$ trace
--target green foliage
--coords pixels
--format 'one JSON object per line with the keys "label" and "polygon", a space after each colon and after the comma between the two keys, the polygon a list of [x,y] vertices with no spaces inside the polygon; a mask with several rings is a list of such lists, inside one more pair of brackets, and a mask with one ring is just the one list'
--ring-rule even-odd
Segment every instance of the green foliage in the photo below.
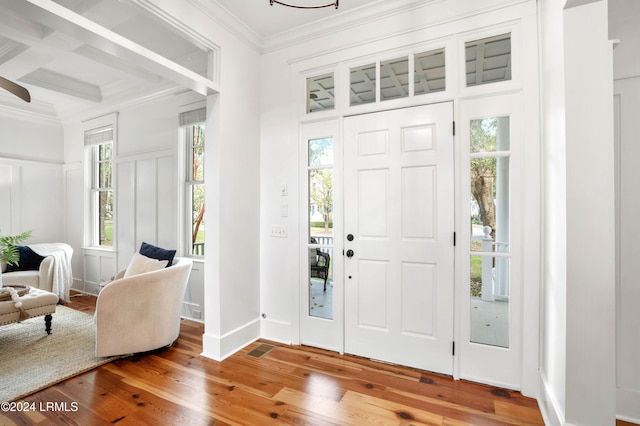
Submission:
{"label": "green foliage", "polygon": [[12,236],[0,236],[0,259],[11,265],[18,265],[19,259],[19,255],[18,251],[16,247],[18,245],[30,237],[32,231],[30,230],[22,233],[18,235]]}
{"label": "green foliage", "polygon": [[325,230],[329,230],[329,223],[332,222],[333,198],[333,171],[330,169],[320,169],[318,170],[312,170],[309,172],[310,188],[310,201],[317,206],[319,212],[323,217]]}
{"label": "green foliage", "polygon": [[[324,229],[324,222],[310,222],[310,227],[313,228],[319,228]],[[329,227],[330,229],[333,228],[333,221],[329,222]]]}
{"label": "green foliage", "polygon": [[471,297],[478,297],[478,298],[482,296],[482,256],[471,256],[470,275],[470,289]]}
{"label": "green foliage", "polygon": [[[498,122],[496,118],[476,120],[471,121],[471,153],[489,153],[496,152],[497,144],[496,134]],[[472,180],[478,179],[483,177],[494,178],[496,173],[496,158],[476,158],[471,161],[471,176]],[[480,204],[483,200],[477,200]]]}

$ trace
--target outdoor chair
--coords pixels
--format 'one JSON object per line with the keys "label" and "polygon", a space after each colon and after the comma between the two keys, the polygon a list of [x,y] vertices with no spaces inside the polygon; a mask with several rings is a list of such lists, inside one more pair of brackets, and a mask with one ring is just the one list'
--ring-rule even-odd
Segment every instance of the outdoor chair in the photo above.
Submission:
{"label": "outdoor chair", "polygon": [[[310,277],[315,277],[320,278],[324,280],[324,284],[323,291],[326,291],[326,288],[329,270],[330,262],[330,255],[322,251],[318,248],[310,248],[309,253]],[[317,244],[317,240],[311,236],[310,241],[313,244]]]}

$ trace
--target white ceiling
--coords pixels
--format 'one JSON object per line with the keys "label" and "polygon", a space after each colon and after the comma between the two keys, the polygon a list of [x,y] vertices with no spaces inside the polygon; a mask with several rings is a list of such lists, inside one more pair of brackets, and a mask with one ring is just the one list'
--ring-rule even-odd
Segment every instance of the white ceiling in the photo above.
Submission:
{"label": "white ceiling", "polygon": [[640,1],[636,0],[609,0],[609,31],[610,39],[619,40],[620,44],[615,47],[614,54],[614,78],[619,79],[632,77],[636,77],[640,75]]}
{"label": "white ceiling", "polygon": [[[342,15],[348,14],[362,7],[369,7],[382,2],[382,0],[339,0],[339,7],[336,11],[335,6],[317,9],[307,9],[303,10],[284,6],[274,3],[272,7],[269,0],[213,0],[243,22],[262,39],[268,38],[294,29],[316,23]],[[293,4],[303,6],[314,6],[332,4],[336,0],[282,0],[283,3]],[[384,0],[389,4],[393,0]]]}
{"label": "white ceiling", "polygon": [[[69,26],[53,13],[44,11],[27,0],[0,0],[0,75],[26,87],[31,92],[32,102],[28,104],[0,89],[0,106],[8,107],[10,111],[23,111],[56,120],[66,120],[91,111],[101,111],[161,93],[169,93],[193,87],[181,80],[181,69],[203,77],[207,74],[208,52],[202,46],[190,40],[137,5],[139,0],[41,0],[57,7],[62,6],[72,11],[74,15],[106,28],[179,65],[179,69],[169,73],[145,59],[119,55],[113,52],[113,46],[105,46],[105,42]],[[268,0],[189,0],[214,9],[223,9],[233,16],[240,28],[229,30],[250,31],[263,43],[297,34],[317,34],[337,22],[344,24],[363,18],[375,8],[380,13],[413,3],[419,0],[340,0],[339,9],[332,7],[309,10],[295,9],[276,4],[271,6]],[[622,41],[618,49],[637,49],[637,44],[625,43],[626,39],[638,41],[636,25],[640,16],[640,0],[609,0],[612,35]],[[331,4],[331,0],[281,0],[302,5]],[[640,60],[626,66],[638,68],[633,72],[640,73]],[[636,59],[640,56],[625,55]]]}
{"label": "white ceiling", "polygon": [[[115,45],[108,43],[108,39],[96,39],[95,35],[80,30],[54,13],[44,12],[26,1],[0,0],[0,75],[27,88],[31,94],[32,102],[24,105],[2,90],[0,94],[0,104],[56,119],[66,119],[88,110],[96,110],[146,97],[159,92],[183,90],[180,83],[143,59],[134,60],[115,51]],[[208,53],[131,2],[110,0],[54,0],[52,8],[60,5],[72,11],[76,17],[86,18],[95,23],[203,77],[207,75]]]}
{"label": "white ceiling", "polygon": [[[60,15],[33,5],[30,1],[0,0],[0,75],[27,88],[31,94],[32,104],[26,104],[0,89],[0,104],[56,120],[65,120],[90,111],[99,111],[154,94],[182,90],[180,83],[155,69],[150,69],[143,60],[136,61],[111,53],[114,47],[105,48],[102,42],[96,43],[91,34],[83,34],[59,19]],[[81,19],[85,18],[156,53],[202,76],[207,77],[208,52],[136,4],[145,3],[133,0],[44,0],[55,7],[62,6]],[[382,2],[411,1],[407,0],[341,0],[338,10],[333,6],[319,9],[303,10],[286,7],[278,4],[270,5],[268,0],[191,0],[205,7],[226,10],[241,26],[230,30],[247,31],[257,35],[259,41],[291,31],[293,28],[306,27],[355,12],[360,8]],[[312,6],[330,3],[330,0],[287,0],[299,5]]]}

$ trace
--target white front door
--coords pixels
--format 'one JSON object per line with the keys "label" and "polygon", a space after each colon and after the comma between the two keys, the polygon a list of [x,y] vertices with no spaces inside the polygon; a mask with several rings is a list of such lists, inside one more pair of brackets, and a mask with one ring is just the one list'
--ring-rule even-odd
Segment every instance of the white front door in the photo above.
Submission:
{"label": "white front door", "polygon": [[453,103],[437,104],[347,117],[344,121],[344,262],[345,352],[353,354],[446,374],[453,373],[454,237],[454,186]]}

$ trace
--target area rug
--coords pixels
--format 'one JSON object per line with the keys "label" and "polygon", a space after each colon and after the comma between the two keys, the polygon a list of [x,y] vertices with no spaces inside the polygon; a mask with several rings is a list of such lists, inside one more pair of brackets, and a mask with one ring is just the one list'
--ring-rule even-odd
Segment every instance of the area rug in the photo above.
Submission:
{"label": "area rug", "polygon": [[12,401],[20,398],[111,361],[120,357],[95,358],[95,326],[93,316],[58,304],[52,322],[52,335],[46,335],[44,317],[37,317],[21,322],[0,327],[0,401]]}

